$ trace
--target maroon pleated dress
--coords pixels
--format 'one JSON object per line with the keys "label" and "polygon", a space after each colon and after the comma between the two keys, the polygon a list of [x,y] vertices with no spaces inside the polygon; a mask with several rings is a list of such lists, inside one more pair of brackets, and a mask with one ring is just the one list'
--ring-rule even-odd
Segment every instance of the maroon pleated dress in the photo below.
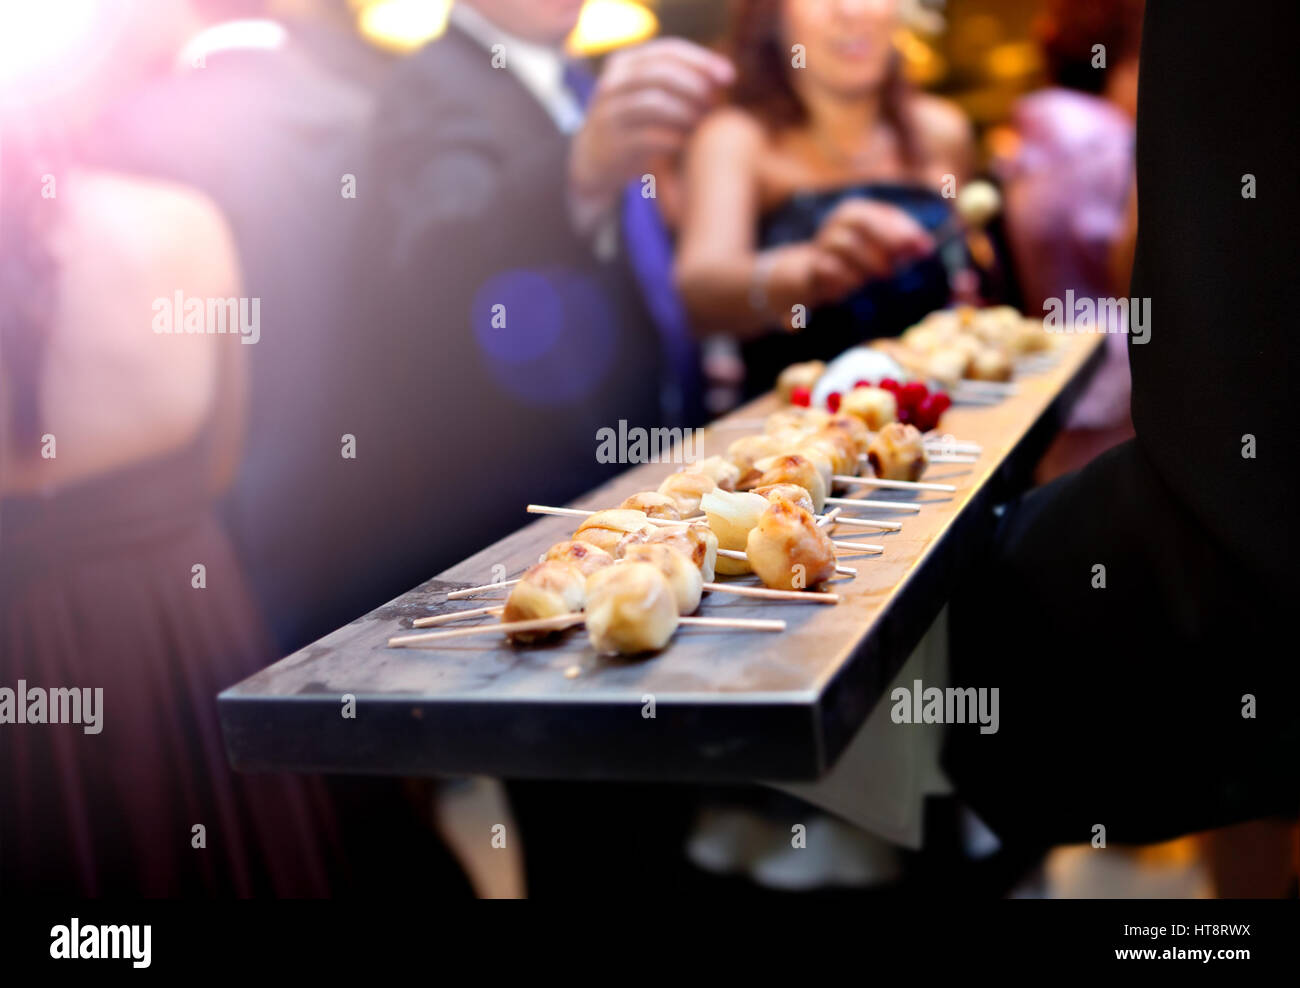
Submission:
{"label": "maroon pleated dress", "polygon": [[[0,687],[103,687],[102,733],[89,735],[78,725],[0,724],[0,895],[317,896],[330,893],[329,863],[339,852],[331,808],[320,781],[284,775],[237,775],[228,767],[216,711],[216,694],[275,658],[228,541],[213,515],[208,443],[203,437],[179,451],[45,495],[0,499]],[[206,568],[206,588],[193,587],[194,565]],[[206,847],[194,847],[196,825],[203,825]]]}

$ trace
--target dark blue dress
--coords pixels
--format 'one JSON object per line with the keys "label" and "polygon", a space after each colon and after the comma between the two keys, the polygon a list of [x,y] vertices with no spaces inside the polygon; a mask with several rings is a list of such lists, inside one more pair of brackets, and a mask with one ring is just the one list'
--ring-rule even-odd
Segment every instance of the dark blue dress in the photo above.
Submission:
{"label": "dark blue dress", "polygon": [[[873,338],[898,335],[929,312],[948,304],[950,296],[948,272],[937,253],[915,262],[889,278],[870,282],[841,302],[811,311],[807,327],[795,334],[776,330],[741,345],[746,367],[746,392],[752,396],[770,389],[781,370],[793,363],[816,359],[829,360],[850,347]],[[829,213],[847,197],[861,197],[898,206],[932,233],[951,216],[950,202],[931,189],[909,184],[873,183],[830,190],[797,194],[765,214],[760,221],[760,247],[767,248],[811,240]]]}

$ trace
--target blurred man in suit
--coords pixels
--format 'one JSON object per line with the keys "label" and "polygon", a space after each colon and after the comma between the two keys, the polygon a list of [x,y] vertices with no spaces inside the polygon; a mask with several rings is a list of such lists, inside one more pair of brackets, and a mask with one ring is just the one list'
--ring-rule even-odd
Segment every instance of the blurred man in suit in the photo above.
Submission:
{"label": "blurred man in suit", "polygon": [[604,427],[680,425],[695,354],[671,282],[669,243],[652,196],[655,165],[675,154],[732,76],[729,62],[686,41],[663,39],[611,55],[598,79],[562,52],[582,5],[578,0],[476,0],[454,6],[446,34],[406,60],[391,77],[355,162],[357,195],[348,302],[356,337],[356,374],[373,385],[361,402],[340,402],[330,411],[331,432],[358,436],[356,483],[372,486],[382,478],[384,525],[371,517],[334,537],[362,541],[384,558],[397,592],[518,527],[527,501],[563,503],[624,468],[596,460],[597,432]]}
{"label": "blurred man in suit", "polygon": [[[355,433],[358,457],[345,484],[385,491],[380,515],[360,506],[356,522],[329,536],[383,559],[396,593],[519,527],[528,501],[562,504],[627,467],[596,460],[597,431],[603,427],[681,425],[698,394],[696,354],[672,285],[670,244],[648,179],[678,152],[731,79],[730,62],[685,41],[666,38],[608,56],[598,79],[562,51],[582,7],[580,0],[474,0],[453,6],[447,33],[402,63],[388,83],[356,161],[357,217],[348,281],[356,375],[371,385],[364,401],[340,400],[329,410],[327,434]],[[633,791],[622,804],[608,792],[539,783],[511,790],[526,845],[531,893],[549,889],[539,865],[576,877],[552,828],[578,798],[597,800],[605,813],[646,813],[643,794]],[[483,555],[482,582],[497,578],[490,555]]]}

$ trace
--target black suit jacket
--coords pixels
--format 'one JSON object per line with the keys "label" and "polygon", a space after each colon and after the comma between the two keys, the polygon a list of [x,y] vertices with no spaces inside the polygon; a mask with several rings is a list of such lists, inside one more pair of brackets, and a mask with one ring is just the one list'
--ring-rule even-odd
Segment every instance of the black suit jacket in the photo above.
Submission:
{"label": "black suit jacket", "polygon": [[[492,67],[489,52],[452,26],[445,35],[401,64],[391,77],[355,157],[359,193],[345,291],[357,376],[371,384],[362,400],[344,402],[330,412],[334,430],[358,435],[357,469],[344,473],[368,517],[344,538],[383,557],[393,593],[467,555],[526,522],[526,503],[569,501],[622,468],[596,462],[596,432],[605,426],[658,424],[659,375],[657,340],[623,255],[607,263],[596,259],[590,240],[572,231],[566,199],[569,140],[510,71]],[[504,328],[493,322],[493,306],[504,305]],[[492,579],[491,560],[483,560],[483,581]]]}

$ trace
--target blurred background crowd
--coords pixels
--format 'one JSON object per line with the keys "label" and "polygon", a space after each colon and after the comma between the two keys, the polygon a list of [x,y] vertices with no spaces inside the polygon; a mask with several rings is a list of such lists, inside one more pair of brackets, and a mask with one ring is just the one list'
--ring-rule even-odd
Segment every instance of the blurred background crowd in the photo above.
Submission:
{"label": "blurred background crowd", "polygon": [[[958,301],[1008,302],[1033,315],[1052,296],[1127,296],[1136,220],[1133,157],[1141,0],[459,0],[70,0],[5,4],[0,35],[0,680],[108,685],[105,739],[27,740],[1,749],[0,891],[323,894],[394,887],[419,876],[454,891],[470,886],[438,840],[429,784],[233,776],[226,766],[212,699],[221,688],[369,610],[517,527],[524,502],[564,503],[610,475],[593,457],[596,430],[608,424],[696,425],[767,389],[786,363],[830,356],[864,337],[897,335],[930,310]],[[1105,364],[1041,469],[1045,478],[1078,465],[1129,434],[1125,337],[1112,335]],[[157,300],[188,299],[257,299],[258,336],[157,332]],[[933,236],[951,215],[953,190],[979,175],[999,185],[1006,208],[988,229],[955,239]],[[219,856],[194,857],[173,838],[198,818],[220,821]],[[787,313],[800,302],[813,309],[808,328],[791,333]],[[1201,860],[1184,846],[1165,860]]]}

